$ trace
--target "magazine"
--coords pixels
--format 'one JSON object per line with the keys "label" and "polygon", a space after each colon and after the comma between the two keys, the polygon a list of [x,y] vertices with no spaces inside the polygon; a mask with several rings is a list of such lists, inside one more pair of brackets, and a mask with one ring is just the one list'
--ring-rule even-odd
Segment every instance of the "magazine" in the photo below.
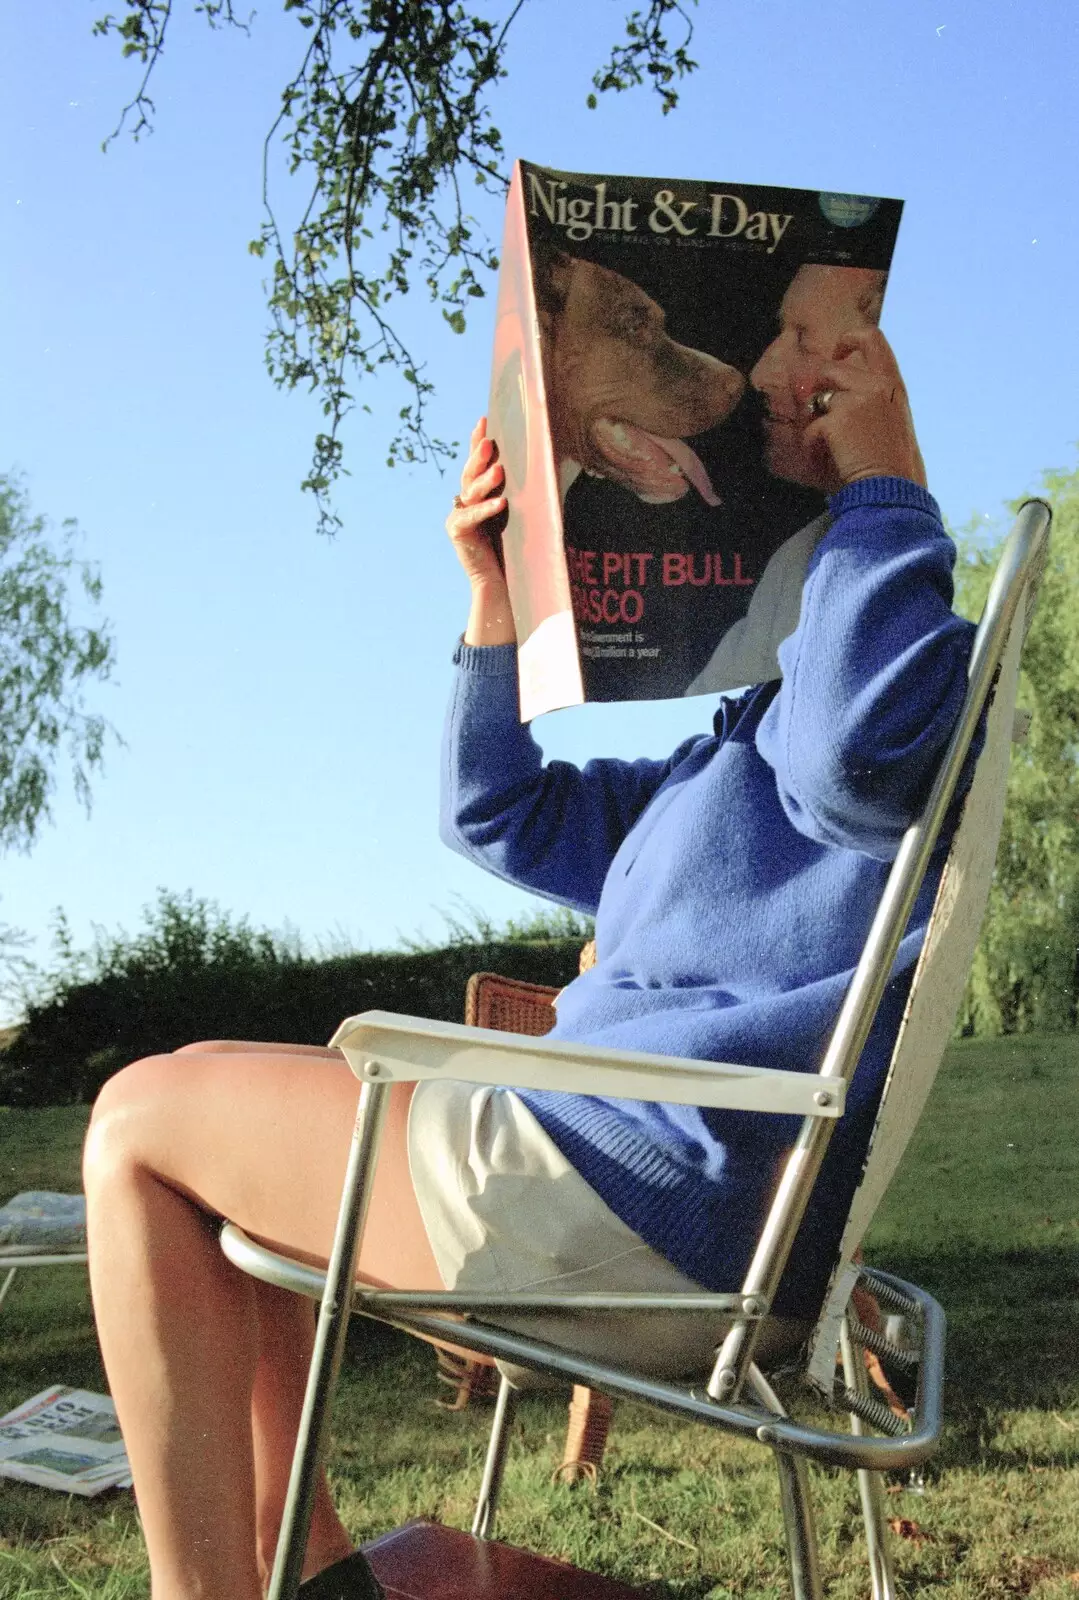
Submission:
{"label": "magazine", "polygon": [[112,1401],[109,1397],[61,1385],[48,1388],[0,1418],[0,1476],[73,1494],[91,1497],[111,1487],[131,1487],[130,1470]]}
{"label": "magazine", "polygon": [[796,406],[799,432],[827,405],[828,395],[795,385],[795,348],[822,338],[843,316],[867,327],[878,319],[902,210],[900,200],[729,183],[572,174],[517,162],[508,197],[498,294],[488,426],[505,466],[508,510],[500,542],[518,637],[522,719],[583,701],[673,697],[733,688],[779,676],[776,646],[795,626],[806,563],[827,525],[825,496],[798,471],[787,413]]}

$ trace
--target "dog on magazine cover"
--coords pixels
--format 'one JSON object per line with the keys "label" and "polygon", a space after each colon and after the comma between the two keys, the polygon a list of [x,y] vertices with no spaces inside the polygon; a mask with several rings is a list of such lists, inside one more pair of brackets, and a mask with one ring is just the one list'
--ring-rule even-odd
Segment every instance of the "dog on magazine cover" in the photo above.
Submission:
{"label": "dog on magazine cover", "polygon": [[663,308],[638,285],[618,272],[560,251],[543,251],[534,259],[535,283],[551,432],[562,497],[582,472],[615,481],[649,503],[663,504],[681,499],[693,488],[710,507],[720,503],[704,465],[686,441],[728,419],[743,395],[746,380],[735,368],[705,352],[678,343],[667,333]]}

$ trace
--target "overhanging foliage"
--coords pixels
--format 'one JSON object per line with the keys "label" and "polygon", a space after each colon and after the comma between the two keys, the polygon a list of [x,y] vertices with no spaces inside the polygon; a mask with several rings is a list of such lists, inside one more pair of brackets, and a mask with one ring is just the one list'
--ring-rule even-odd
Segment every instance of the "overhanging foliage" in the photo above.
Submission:
{"label": "overhanging foliage", "polygon": [[[403,378],[407,397],[388,447],[387,463],[443,460],[457,448],[428,432],[427,415],[432,388],[420,356],[407,345],[395,322],[391,302],[421,284],[455,333],[464,333],[469,302],[484,295],[487,276],[497,265],[494,249],[470,213],[466,186],[499,193],[507,183],[501,135],[491,120],[490,93],[506,73],[507,37],[526,0],[494,0],[484,9],[452,0],[283,0],[299,26],[296,69],[282,89],[280,109],[267,135],[264,159],[264,222],[250,249],[269,263],[267,365],[275,384],[289,390],[305,385],[319,397],[325,419],[303,487],[316,497],[320,529],[331,530],[339,524],[329,496],[343,468],[342,421],[354,406],[356,385],[388,368]],[[626,18],[624,35],[592,75],[588,104],[595,107],[601,94],[650,84],[666,114],[677,105],[679,80],[697,66],[687,52],[693,28],[686,8],[697,0],[651,0]],[[143,65],[141,84],[119,121],[137,138],[152,127],[154,108],[148,86],[164,52],[176,0],[127,0],[123,14],[100,17],[94,32],[119,36],[124,53]],[[279,148],[307,191],[296,223],[283,223],[271,194],[270,170]],[[250,22],[230,0],[190,0],[210,25],[249,29]]]}
{"label": "overhanging foliage", "polygon": [[28,848],[49,814],[59,760],[67,756],[76,793],[88,805],[90,773],[101,764],[109,727],[102,715],[86,711],[84,693],[88,680],[107,677],[113,664],[113,642],[106,624],[79,620],[75,612],[81,602],[92,615],[100,603],[101,585],[97,570],[77,556],[75,523],[66,521],[59,530],[51,529],[44,517],[32,515],[25,492],[17,481],[0,473],[0,851]]}

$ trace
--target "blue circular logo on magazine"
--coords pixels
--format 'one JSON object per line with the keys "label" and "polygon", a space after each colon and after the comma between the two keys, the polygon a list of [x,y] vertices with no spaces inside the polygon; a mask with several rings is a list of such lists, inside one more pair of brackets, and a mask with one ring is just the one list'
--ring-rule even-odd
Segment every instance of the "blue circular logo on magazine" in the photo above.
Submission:
{"label": "blue circular logo on magazine", "polygon": [[850,194],[821,193],[819,199],[820,208],[826,219],[834,225],[845,228],[852,228],[860,226],[869,221],[878,209],[880,203],[879,198]]}

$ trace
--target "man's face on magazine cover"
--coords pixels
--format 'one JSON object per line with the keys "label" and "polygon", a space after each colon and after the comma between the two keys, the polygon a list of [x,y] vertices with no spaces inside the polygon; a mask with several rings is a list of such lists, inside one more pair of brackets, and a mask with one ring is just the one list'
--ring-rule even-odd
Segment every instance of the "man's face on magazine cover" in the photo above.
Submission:
{"label": "man's face on magazine cover", "polygon": [[779,332],[761,356],[750,374],[750,383],[766,399],[768,411],[764,422],[765,464],[771,474],[809,487],[825,490],[831,487],[831,462],[808,447],[803,434],[813,419],[808,406],[813,395],[825,387],[821,370],[841,352],[846,332],[877,324],[885,280],[883,271],[809,264],[799,269],[785,295],[779,310]]}

